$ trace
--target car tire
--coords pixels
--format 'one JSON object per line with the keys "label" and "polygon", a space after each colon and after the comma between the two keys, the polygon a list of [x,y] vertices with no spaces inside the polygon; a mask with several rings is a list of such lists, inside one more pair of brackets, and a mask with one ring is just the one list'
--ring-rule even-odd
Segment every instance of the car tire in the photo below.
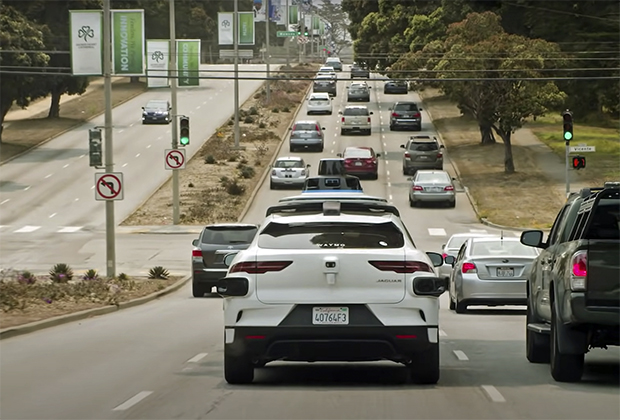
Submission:
{"label": "car tire", "polygon": [[448,207],[451,208],[455,208],[456,206],[456,200],[452,200],[454,201],[449,201],[448,203]]}
{"label": "car tire", "polygon": [[529,330],[527,326],[530,323],[535,323],[540,321],[534,316],[530,301],[528,302],[526,314],[526,357],[530,363],[550,363],[550,338],[548,335],[542,334]]}
{"label": "car tire", "polygon": [[391,130],[389,131],[395,131],[395,126],[394,125],[390,125],[389,129]]}
{"label": "car tire", "polygon": [[289,147],[289,152],[295,152],[296,149],[292,146]]}
{"label": "car tire", "polygon": [[254,378],[254,365],[251,360],[251,359],[245,356],[235,357],[228,355],[225,349],[224,360],[224,376],[226,381],[230,384],[248,384],[252,382]]}
{"label": "car tire", "polygon": [[409,203],[410,207],[415,208],[417,205],[417,203],[409,197]]}
{"label": "car tire", "polygon": [[582,378],[584,367],[584,354],[564,354],[559,351],[558,343],[561,338],[558,329],[558,323],[555,312],[555,304],[552,304],[551,311],[551,317],[550,364],[551,375],[557,382],[578,382]]}
{"label": "car tire", "polygon": [[454,301],[453,301],[451,297],[449,297],[449,308],[450,310],[454,310],[456,309],[456,305]]}
{"label": "car tire", "polygon": [[455,312],[458,314],[463,314],[467,312],[467,304],[459,301],[458,296],[456,296],[455,299]]}
{"label": "car tire", "polygon": [[371,179],[376,180],[378,180],[378,173],[375,173],[371,175]]}
{"label": "car tire", "polygon": [[341,129],[340,131],[340,135],[345,135],[345,133],[346,133],[344,129]]}
{"label": "car tire", "polygon": [[421,131],[422,129],[421,125],[417,126],[416,125],[415,131]]}
{"label": "car tire", "polygon": [[202,284],[192,283],[192,293],[193,297],[197,298],[201,298],[205,296],[205,294],[210,293],[212,288],[206,287]]}
{"label": "car tire", "polygon": [[372,134],[372,130],[370,129],[369,128],[366,132],[366,135],[369,136]]}
{"label": "car tire", "polygon": [[330,111],[326,114],[331,115],[332,115],[332,111]]}
{"label": "car tire", "polygon": [[277,189],[277,186],[272,182],[274,181],[270,181],[270,189],[273,190]]}
{"label": "car tire", "polygon": [[431,385],[438,383],[440,376],[440,366],[439,343],[431,343],[428,349],[414,354],[411,362],[408,366],[411,382],[415,384]]}

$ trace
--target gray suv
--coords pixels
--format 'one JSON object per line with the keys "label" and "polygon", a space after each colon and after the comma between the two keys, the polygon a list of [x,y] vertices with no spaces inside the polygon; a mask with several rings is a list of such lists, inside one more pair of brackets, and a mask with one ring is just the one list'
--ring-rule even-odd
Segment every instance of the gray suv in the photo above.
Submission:
{"label": "gray suv", "polygon": [[359,83],[353,83],[347,87],[347,102],[357,101],[370,102],[370,87]]}
{"label": "gray suv", "polygon": [[242,250],[247,249],[254,238],[258,229],[258,225],[238,223],[214,224],[204,227],[198,239],[193,240],[192,261],[192,291],[194,297],[202,297],[206,294],[211,292],[219,279],[225,277],[228,270],[227,266],[223,262],[225,255]]}
{"label": "gray suv", "polygon": [[410,137],[409,141],[404,145],[399,146],[404,149],[402,164],[402,170],[404,175],[413,174],[420,169],[434,169],[443,170],[443,152],[444,146],[439,144],[436,137],[431,137],[427,135],[418,135]]}
{"label": "gray suv", "polygon": [[421,112],[423,108],[419,108],[415,102],[405,101],[398,101],[390,109],[390,130],[392,131],[401,128],[412,128],[417,131],[421,131],[422,126]]}
{"label": "gray suv", "polygon": [[324,148],[324,132],[325,128],[320,126],[319,122],[315,120],[304,120],[295,122],[293,126],[289,128],[291,132],[289,143],[290,152],[294,152],[299,149],[306,150],[313,149],[319,152],[322,152]]}
{"label": "gray suv", "polygon": [[337,96],[337,87],[336,80],[329,75],[321,74],[322,75],[317,75],[313,83],[313,92],[317,93],[318,92],[325,92],[332,96]]}

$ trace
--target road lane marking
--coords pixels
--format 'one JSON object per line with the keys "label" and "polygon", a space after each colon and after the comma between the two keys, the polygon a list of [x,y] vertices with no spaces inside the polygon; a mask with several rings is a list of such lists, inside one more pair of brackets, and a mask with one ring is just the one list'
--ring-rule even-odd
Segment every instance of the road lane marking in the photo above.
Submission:
{"label": "road lane marking", "polygon": [[390,177],[390,171],[388,170],[386,172],[388,177],[389,175]]}
{"label": "road lane marking", "polygon": [[151,148],[151,144],[148,144],[150,145],[147,145],[146,149],[147,147],[147,149]]}
{"label": "road lane marking", "polygon": [[132,123],[128,126],[131,127],[132,127],[136,124],[134,123]]}
{"label": "road lane marking", "polygon": [[63,169],[68,167],[70,164],[65,164],[63,167]]}
{"label": "road lane marking", "polygon": [[393,199],[393,197],[391,193],[389,196],[389,201],[391,202]]}
{"label": "road lane marking", "polygon": [[92,185],[90,189],[93,190],[95,188],[94,184],[93,187]]}
{"label": "road lane marking", "polygon": [[33,232],[39,229],[42,226],[31,226],[27,225],[13,232],[16,233],[28,233]]}
{"label": "road lane marking", "polygon": [[385,142],[383,143],[384,147],[387,147],[387,144]]}
{"label": "road lane marking", "polygon": [[0,205],[2,205],[10,201],[10,199],[6,199],[0,203]]}
{"label": "road lane marking", "polygon": [[75,198],[74,202],[75,200],[75,202],[79,201],[79,198]]}
{"label": "road lane marking", "polygon": [[82,158],[86,156],[85,154],[81,154],[83,155],[79,156],[79,158]]}
{"label": "road lane marking", "polygon": [[51,218],[52,218],[56,216],[57,214],[58,213],[53,213],[48,217]]}
{"label": "road lane marking", "polygon": [[136,154],[135,158],[136,156],[136,158],[140,156],[142,154],[139,153],[137,154]]}
{"label": "road lane marking", "polygon": [[197,363],[209,354],[207,353],[200,353],[198,354],[187,361],[186,363]]}
{"label": "road lane marking", "polygon": [[388,182],[387,185],[388,188],[392,187],[391,186],[391,182]]}
{"label": "road lane marking", "polygon": [[482,389],[493,402],[506,402],[505,398],[502,395],[494,386],[490,385],[482,385],[481,387]]}
{"label": "road lane marking", "polygon": [[521,232],[513,232],[513,234],[517,237],[521,237]]}
{"label": "road lane marking", "polygon": [[59,233],[71,233],[76,232],[82,229],[82,227],[80,226],[65,226],[67,227],[63,227],[56,232]]}
{"label": "road lane marking", "polygon": [[333,148],[330,152],[332,155],[334,153],[334,149]]}
{"label": "road lane marking", "polygon": [[50,178],[53,174],[49,174],[44,177],[46,179]]}
{"label": "road lane marking", "polygon": [[483,229],[470,229],[469,231],[472,233],[487,233],[487,230]]}
{"label": "road lane marking", "polygon": [[456,356],[458,360],[462,361],[466,361],[469,360],[469,359],[465,353],[463,351],[459,350],[453,350],[454,355]]}
{"label": "road lane marking", "polygon": [[434,236],[445,236],[447,235],[445,230],[442,228],[428,228],[429,235]]}
{"label": "road lane marking", "polygon": [[32,186],[28,186],[24,188],[24,191],[28,191],[31,187]]}
{"label": "road lane marking", "polygon": [[441,329],[439,329],[439,336],[445,337],[448,335]]}
{"label": "road lane marking", "polygon": [[122,129],[117,132],[120,133],[121,133],[125,130],[123,129]]}
{"label": "road lane marking", "polygon": [[127,163],[126,163],[121,166],[124,167],[125,167],[129,164]]}
{"label": "road lane marking", "polygon": [[160,140],[164,137],[162,136],[160,136],[156,139]]}
{"label": "road lane marking", "polygon": [[201,105],[199,105],[199,107],[198,105],[196,109],[200,109],[201,107]]}
{"label": "road lane marking", "polygon": [[207,101],[205,101],[204,100],[203,105],[206,105],[207,103]]}
{"label": "road lane marking", "polygon": [[153,393],[152,391],[142,391],[118,406],[113,409],[113,411],[124,411],[130,408],[138,403]]}

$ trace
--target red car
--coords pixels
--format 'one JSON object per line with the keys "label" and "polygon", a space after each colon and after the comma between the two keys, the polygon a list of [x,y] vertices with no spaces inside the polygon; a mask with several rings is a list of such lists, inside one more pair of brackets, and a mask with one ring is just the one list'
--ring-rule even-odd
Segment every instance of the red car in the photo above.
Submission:
{"label": "red car", "polygon": [[378,159],[381,155],[375,152],[371,147],[346,147],[343,153],[338,154],[338,156],[343,158],[346,174],[350,175],[361,176],[365,175],[371,177],[371,179],[378,179]]}

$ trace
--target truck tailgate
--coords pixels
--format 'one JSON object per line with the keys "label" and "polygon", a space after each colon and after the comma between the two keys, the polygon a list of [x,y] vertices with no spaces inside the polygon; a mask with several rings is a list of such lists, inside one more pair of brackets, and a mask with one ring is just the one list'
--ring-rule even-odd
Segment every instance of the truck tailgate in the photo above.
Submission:
{"label": "truck tailgate", "polygon": [[587,285],[586,302],[587,306],[605,306],[620,307],[620,241],[616,240],[588,240],[587,246],[588,254]]}

